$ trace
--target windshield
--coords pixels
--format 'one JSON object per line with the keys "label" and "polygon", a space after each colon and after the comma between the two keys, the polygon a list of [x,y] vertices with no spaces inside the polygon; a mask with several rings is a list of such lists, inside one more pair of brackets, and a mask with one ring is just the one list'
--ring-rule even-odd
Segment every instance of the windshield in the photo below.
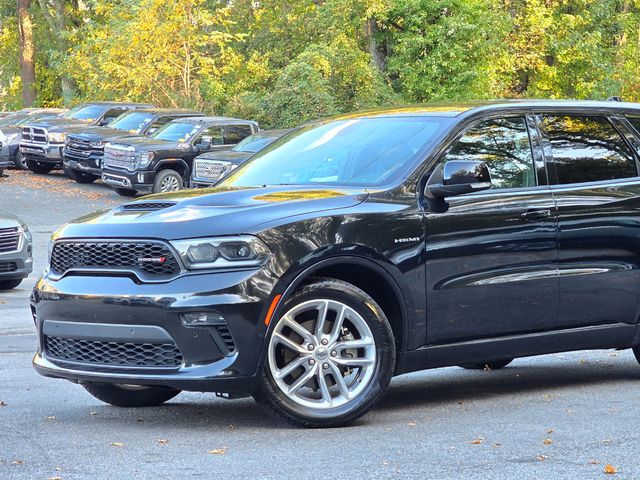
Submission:
{"label": "windshield", "polygon": [[232,149],[233,151],[254,153],[261,150],[279,138],[278,136],[266,136],[252,135],[247,137],[240,142]]}
{"label": "windshield", "polygon": [[109,128],[114,128],[134,134],[140,134],[153,119],[154,115],[150,113],[138,112],[132,111],[124,113],[108,124]]}
{"label": "windshield", "polygon": [[64,113],[64,118],[70,118],[85,121],[89,123],[93,122],[99,118],[106,110],[109,106],[101,105],[78,105],[70,110],[65,115]]}
{"label": "windshield", "polygon": [[404,174],[418,153],[435,138],[437,133],[449,123],[448,119],[431,117],[395,118],[384,117],[340,120],[306,126],[292,132],[255,155],[218,185],[225,186],[251,186],[289,184],[306,185],[323,184],[343,186],[374,186],[384,184]]}
{"label": "windshield", "polygon": [[182,143],[188,142],[192,138],[199,132],[202,127],[200,124],[187,123],[171,122],[158,129],[151,137],[157,139]]}
{"label": "windshield", "polygon": [[5,118],[1,119],[0,120],[0,127],[7,126],[12,126],[16,124],[17,124],[17,122],[30,117],[25,117],[18,115],[13,114]]}

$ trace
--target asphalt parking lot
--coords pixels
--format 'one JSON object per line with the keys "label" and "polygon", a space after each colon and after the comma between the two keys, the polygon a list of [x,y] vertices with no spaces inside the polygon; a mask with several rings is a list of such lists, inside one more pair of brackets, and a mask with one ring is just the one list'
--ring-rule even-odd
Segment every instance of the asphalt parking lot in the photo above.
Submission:
{"label": "asphalt parking lot", "polygon": [[453,367],[397,377],[378,407],[351,427],[342,429],[308,430],[292,428],[264,414],[250,398],[230,401],[209,394],[183,393],[162,407],[126,410],[104,405],[70,382],[41,378],[29,366],[36,341],[28,304],[29,293],[44,266],[48,237],[65,221],[97,209],[113,207],[123,200],[103,184],[77,185],[58,174],[46,176],[8,170],[9,178],[0,178],[0,208],[20,216],[34,232],[35,273],[16,290],[0,293],[0,479],[69,479],[192,478],[259,479],[418,478],[543,479],[640,478],[638,413],[640,402],[640,367],[630,351],[589,351],[517,360],[501,371],[469,371]]}

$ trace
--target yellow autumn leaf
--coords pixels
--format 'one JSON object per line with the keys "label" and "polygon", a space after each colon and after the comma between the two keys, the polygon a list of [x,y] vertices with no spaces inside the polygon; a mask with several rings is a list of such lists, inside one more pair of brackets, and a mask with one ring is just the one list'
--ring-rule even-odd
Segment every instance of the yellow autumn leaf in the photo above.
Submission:
{"label": "yellow autumn leaf", "polygon": [[614,466],[610,464],[606,464],[604,468],[604,473],[607,474],[616,474],[617,472],[617,468]]}

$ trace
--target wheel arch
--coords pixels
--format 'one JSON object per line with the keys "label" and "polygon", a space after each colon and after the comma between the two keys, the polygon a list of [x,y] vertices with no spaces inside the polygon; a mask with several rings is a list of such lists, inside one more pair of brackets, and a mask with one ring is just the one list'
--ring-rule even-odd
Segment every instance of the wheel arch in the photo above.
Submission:
{"label": "wheel arch", "polygon": [[162,159],[156,164],[155,169],[156,172],[159,172],[163,170],[174,170],[182,176],[183,180],[188,180],[190,176],[190,169],[187,163],[183,159],[179,158]]}

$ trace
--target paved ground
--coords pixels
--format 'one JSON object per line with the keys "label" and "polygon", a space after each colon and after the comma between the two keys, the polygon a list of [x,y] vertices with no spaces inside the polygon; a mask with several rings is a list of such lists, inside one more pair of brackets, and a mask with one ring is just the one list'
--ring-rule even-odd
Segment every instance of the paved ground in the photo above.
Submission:
{"label": "paved ground", "polygon": [[[263,479],[414,478],[543,479],[640,478],[638,414],[640,403],[640,368],[630,352],[583,352],[517,360],[503,371],[481,372],[447,368],[396,378],[379,407],[351,428],[324,430],[292,429],[267,416],[249,399],[226,401],[205,394],[183,393],[161,408],[126,410],[103,405],[69,382],[40,378],[29,366],[36,338],[28,309],[28,294],[36,279],[35,275],[13,292],[0,294],[0,479],[77,479],[186,478]],[[0,178],[0,207],[19,214],[35,232],[36,271],[42,271],[48,237],[63,221],[96,209],[113,206],[121,200],[104,185],[77,186],[59,176],[41,177],[9,171],[11,178]],[[615,475],[604,474],[606,463],[618,469]]]}

